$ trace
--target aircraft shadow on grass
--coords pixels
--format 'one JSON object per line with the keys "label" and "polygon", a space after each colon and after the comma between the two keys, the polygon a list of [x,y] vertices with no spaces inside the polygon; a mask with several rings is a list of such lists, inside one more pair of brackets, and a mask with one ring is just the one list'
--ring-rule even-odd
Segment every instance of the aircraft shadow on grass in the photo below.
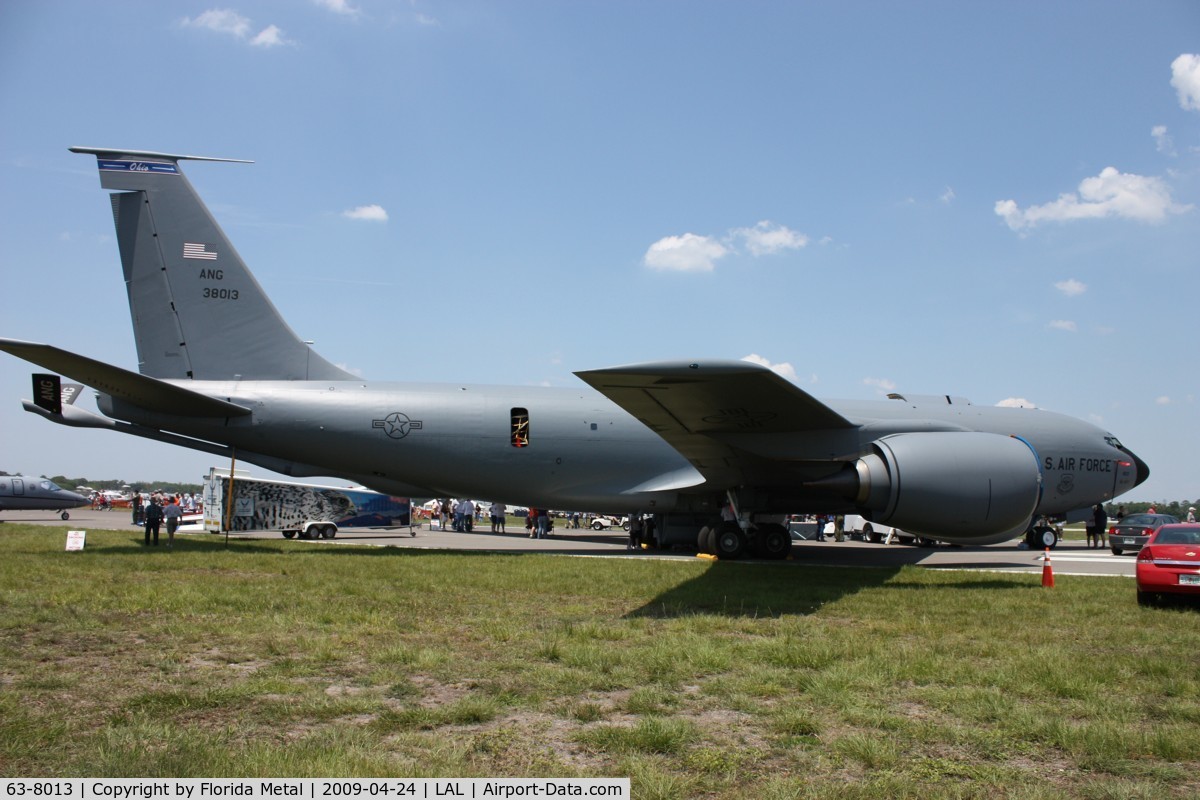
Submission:
{"label": "aircraft shadow on grass", "polygon": [[676,618],[699,614],[712,614],[734,617],[772,618],[788,615],[808,615],[820,610],[823,606],[864,589],[886,585],[899,572],[900,567],[850,569],[798,566],[794,564],[762,563],[732,563],[716,561],[703,574],[682,582],[627,615],[633,617]]}

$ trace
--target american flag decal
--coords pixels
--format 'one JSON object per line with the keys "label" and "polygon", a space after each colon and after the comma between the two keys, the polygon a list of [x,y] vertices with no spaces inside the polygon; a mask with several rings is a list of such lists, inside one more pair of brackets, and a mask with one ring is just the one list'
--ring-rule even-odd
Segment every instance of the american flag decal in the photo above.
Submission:
{"label": "american flag decal", "polygon": [[195,243],[185,242],[183,245],[183,257],[189,259],[217,260],[217,252],[208,249],[209,245],[202,243]]}

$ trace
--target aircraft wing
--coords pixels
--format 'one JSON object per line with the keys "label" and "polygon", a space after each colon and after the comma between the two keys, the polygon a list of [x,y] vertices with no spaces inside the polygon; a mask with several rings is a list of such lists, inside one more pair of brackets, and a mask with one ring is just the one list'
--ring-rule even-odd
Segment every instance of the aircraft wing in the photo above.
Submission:
{"label": "aircraft wing", "polygon": [[718,361],[697,363],[679,362],[650,363],[576,372],[577,376],[649,427],[684,456],[710,480],[733,483],[756,458],[720,441],[724,435],[742,433],[785,433],[852,428],[856,426],[824,404],[765,367],[747,361]]}
{"label": "aircraft wing", "polygon": [[249,415],[251,411],[245,407],[201,394],[168,382],[136,373],[48,345],[9,339],[0,339],[0,349],[45,368],[60,373],[111,396],[121,399],[145,409],[175,415],[199,417],[228,417]]}

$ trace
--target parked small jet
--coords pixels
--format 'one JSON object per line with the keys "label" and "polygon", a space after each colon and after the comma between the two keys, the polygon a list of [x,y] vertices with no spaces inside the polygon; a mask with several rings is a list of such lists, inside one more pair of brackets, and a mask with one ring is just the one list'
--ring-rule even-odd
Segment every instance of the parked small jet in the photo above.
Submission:
{"label": "parked small jet", "polygon": [[50,480],[38,477],[3,475],[0,479],[0,510],[50,510],[59,511],[61,519],[66,520],[70,518],[67,509],[88,505],[89,500],[78,493],[63,489]]}
{"label": "parked small jet", "polygon": [[96,388],[101,416],[67,405],[57,410],[26,401],[26,408],[64,425],[104,428],[243,460],[292,476],[335,475],[390,494],[424,497],[489,497],[514,505],[591,510],[617,514],[654,513],[660,528],[690,526],[699,547],[730,559],[747,550],[771,559],[787,556],[791,542],[783,522],[786,513],[857,513],[873,521],[948,542],[993,543],[1037,530],[1034,520],[1107,501],[1147,479],[1149,468],[1111,434],[1089,423],[1046,411],[974,406],[958,398],[897,395],[886,401],[821,402],[767,369],[749,362],[704,360],[630,365],[575,373],[594,390],[367,382],[319,356],[286,325],[182,172],[181,160],[229,161],[141,151],[76,147],[72,151],[96,156],[103,189],[109,189],[136,340],[140,374],[44,344],[0,339],[0,349]]}

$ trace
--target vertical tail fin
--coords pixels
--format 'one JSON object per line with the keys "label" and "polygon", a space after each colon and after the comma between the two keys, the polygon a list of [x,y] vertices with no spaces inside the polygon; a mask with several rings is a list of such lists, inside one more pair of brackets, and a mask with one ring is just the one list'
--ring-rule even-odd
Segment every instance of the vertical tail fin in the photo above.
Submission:
{"label": "vertical tail fin", "polygon": [[142,374],[158,378],[212,380],[243,379],[280,380],[348,380],[356,377],[323,359],[298,338],[272,304],[182,172],[180,160],[227,161],[231,160],[126,150],[71,147],[72,152],[96,155],[103,189],[119,190],[110,196]]}

